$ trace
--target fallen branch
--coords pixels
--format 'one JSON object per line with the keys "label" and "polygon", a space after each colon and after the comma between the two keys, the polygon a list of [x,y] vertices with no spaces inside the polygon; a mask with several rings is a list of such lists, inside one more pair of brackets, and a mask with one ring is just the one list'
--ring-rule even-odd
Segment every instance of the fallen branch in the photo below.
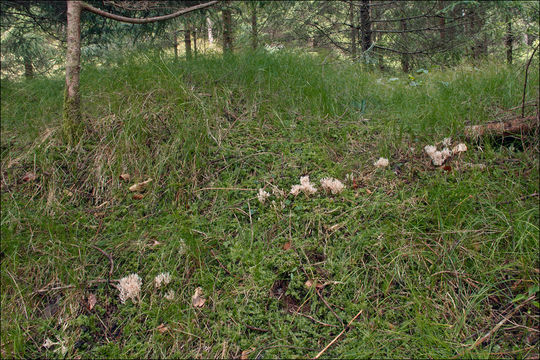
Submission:
{"label": "fallen branch", "polygon": [[339,321],[342,325],[344,325],[343,321],[335,312],[324,298],[321,293],[320,293],[318,289],[316,289],[316,292],[319,297],[323,302],[326,306],[333,314]]}
{"label": "fallen branch", "polygon": [[249,325],[244,323],[245,327],[251,330],[262,332],[265,333],[270,331],[267,329],[260,328]]}
{"label": "fallen branch", "polygon": [[257,191],[257,189],[240,188],[236,188],[218,187],[206,187],[208,188],[203,188],[195,190],[195,192],[203,191],[208,190],[226,190],[243,191]]}
{"label": "fallen branch", "polygon": [[291,313],[296,315],[300,315],[309,319],[321,325],[328,327],[337,327],[335,328],[339,327],[336,325],[325,323],[312,317],[309,315],[301,313],[297,311],[292,311]]}
{"label": "fallen branch", "polygon": [[531,116],[524,118],[518,118],[503,122],[492,122],[480,125],[466,126],[464,131],[465,137],[476,139],[483,136],[488,135],[506,136],[510,135],[523,134],[530,132],[536,128],[538,128],[538,122],[536,121],[536,116]]}
{"label": "fallen branch", "polygon": [[361,314],[363,310],[360,310],[349,322],[345,328],[334,338],[331,342],[316,355],[313,359],[317,359],[332,345],[347,331],[354,320]]}

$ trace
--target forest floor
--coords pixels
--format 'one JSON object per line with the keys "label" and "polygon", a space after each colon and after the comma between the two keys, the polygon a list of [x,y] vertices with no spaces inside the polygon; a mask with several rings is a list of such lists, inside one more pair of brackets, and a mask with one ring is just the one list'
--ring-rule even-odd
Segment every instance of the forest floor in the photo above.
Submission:
{"label": "forest floor", "polygon": [[[230,57],[206,56],[178,63],[142,54],[100,67],[83,64],[81,89],[86,130],[79,144],[69,147],[62,144],[59,128],[62,108],[63,78],[1,83],[1,357],[137,358],[158,357],[237,358],[299,358],[320,356],[347,358],[437,358],[538,357],[539,299],[539,141],[535,134],[514,139],[465,139],[463,126],[518,116],[523,89],[524,67],[490,63],[446,69],[400,74],[383,73],[334,60],[285,52],[270,54],[242,54]],[[451,146],[463,142],[468,150],[451,157],[443,167],[434,166],[423,149],[427,144],[442,148],[443,139],[451,137]],[[143,280],[139,296],[122,303],[117,280],[135,273]],[[306,174],[318,190],[315,194],[293,196],[289,191]],[[340,194],[324,193],[319,180],[334,176],[346,185]],[[538,91],[538,66],[530,68],[527,102],[536,102]],[[170,273],[170,283],[157,287],[154,278],[161,273]],[[130,192],[129,186],[152,179],[142,191]],[[389,167],[376,168],[373,164],[380,157],[389,158]],[[271,195],[263,204],[256,197],[261,187]],[[526,106],[528,116],[537,108]]]}

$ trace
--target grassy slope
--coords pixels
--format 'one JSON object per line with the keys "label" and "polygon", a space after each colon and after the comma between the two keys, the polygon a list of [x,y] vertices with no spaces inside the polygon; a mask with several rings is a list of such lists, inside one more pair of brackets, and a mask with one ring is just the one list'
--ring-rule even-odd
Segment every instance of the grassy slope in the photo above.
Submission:
{"label": "grassy slope", "polygon": [[[40,346],[47,339],[64,341],[69,356],[102,357],[239,357],[244,350],[252,357],[312,357],[341,330],[340,318],[346,323],[362,309],[358,322],[324,355],[338,357],[449,357],[464,353],[467,358],[514,351],[520,356],[531,355],[535,339],[529,328],[539,327],[538,308],[529,302],[505,326],[469,353],[464,346],[482,336],[524,299],[511,301],[539,283],[538,198],[530,195],[538,192],[538,143],[533,140],[502,147],[495,143],[468,144],[469,151],[451,161],[449,172],[433,168],[422,151],[423,145],[436,143],[449,135],[459,141],[465,122],[480,123],[505,115],[499,110],[519,105],[523,73],[494,63],[420,75],[422,86],[410,87],[403,75],[398,82],[388,82],[388,74],[365,73],[360,66],[324,62],[315,58],[283,53],[270,56],[247,54],[229,58],[209,57],[176,64],[142,56],[129,58],[122,68],[84,68],[82,76],[84,111],[90,129],[82,145],[66,150],[57,139],[61,107],[62,79],[18,83],[2,82],[2,177],[1,356],[30,357],[55,356],[56,345],[47,350]],[[327,175],[343,179],[351,172],[357,180],[340,195],[270,197],[270,202],[259,204],[255,191],[207,189],[219,188],[287,190],[307,173],[315,183]],[[141,304],[119,303],[117,290],[104,284],[86,284],[88,280],[107,278],[109,260],[89,244],[98,246],[114,257],[114,279],[136,272],[144,279]],[[133,182],[154,178],[143,200],[134,200],[118,175],[129,172]],[[153,277],[163,271],[171,272],[175,300],[169,301],[152,284]],[[327,284],[321,292],[335,314],[304,284],[309,278]],[[202,310],[191,307],[191,295],[201,285],[208,300]],[[529,99],[538,93],[538,68],[530,74]],[[380,155],[390,158],[390,168],[376,171],[372,164]],[[97,306],[90,312],[84,306],[89,293],[97,294]],[[324,326],[294,312],[301,304],[300,312],[337,327]],[[20,179],[30,170],[38,175],[35,182],[23,183]],[[39,288],[68,285],[75,287],[36,293]],[[466,163],[487,165],[485,170],[466,168]],[[156,327],[164,323],[169,330],[162,334]],[[364,99],[367,106],[363,114],[357,109]]]}

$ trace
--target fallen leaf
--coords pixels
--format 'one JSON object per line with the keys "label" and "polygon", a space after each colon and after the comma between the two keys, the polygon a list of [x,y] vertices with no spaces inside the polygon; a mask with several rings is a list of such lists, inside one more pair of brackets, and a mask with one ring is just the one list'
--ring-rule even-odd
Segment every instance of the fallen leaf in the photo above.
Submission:
{"label": "fallen leaf", "polygon": [[444,165],[442,169],[448,172],[450,172],[452,170],[451,166],[447,165]]}
{"label": "fallen leaf", "polygon": [[317,281],[310,280],[308,279],[305,283],[304,285],[308,288],[315,286],[315,288],[319,290],[323,288],[325,286]]}
{"label": "fallen leaf", "polygon": [[153,179],[151,179],[151,178],[141,183],[137,183],[129,187],[129,191],[134,192],[142,191]]}
{"label": "fallen leaf", "polygon": [[285,243],[282,248],[284,249],[282,250],[286,250],[290,249],[291,245],[291,244],[290,240],[289,242]]}
{"label": "fallen leaf", "polygon": [[164,323],[160,324],[157,328],[157,330],[161,333],[167,332],[169,330],[167,326],[166,327]]}
{"label": "fallen leaf", "polygon": [[203,307],[206,300],[203,295],[202,292],[203,291],[201,287],[197,287],[193,296],[192,297],[192,305],[195,307]]}
{"label": "fallen leaf", "polygon": [[143,195],[139,193],[136,193],[132,195],[133,199],[138,200],[140,200],[144,198],[144,195]]}
{"label": "fallen leaf", "polygon": [[154,243],[150,246],[154,247],[157,246],[161,244],[160,242],[154,239],[153,242]]}
{"label": "fallen leaf", "polygon": [[88,296],[88,309],[91,311],[94,307],[96,305],[97,301],[96,295],[94,293],[90,293]]}
{"label": "fallen leaf", "polygon": [[242,360],[246,360],[249,359],[248,356],[251,352],[252,353],[255,349],[253,346],[252,348],[242,351],[240,359]]}
{"label": "fallen leaf", "polygon": [[372,194],[372,190],[371,192],[370,190],[366,188],[367,189],[365,189],[368,194]]}
{"label": "fallen leaf", "polygon": [[130,174],[126,173],[122,173],[124,174],[119,175],[119,178],[124,181],[127,182],[129,182],[130,178]]}
{"label": "fallen leaf", "polygon": [[22,177],[22,181],[24,182],[28,182],[33,181],[36,179],[36,175],[34,173],[30,172],[28,173],[27,173]]}

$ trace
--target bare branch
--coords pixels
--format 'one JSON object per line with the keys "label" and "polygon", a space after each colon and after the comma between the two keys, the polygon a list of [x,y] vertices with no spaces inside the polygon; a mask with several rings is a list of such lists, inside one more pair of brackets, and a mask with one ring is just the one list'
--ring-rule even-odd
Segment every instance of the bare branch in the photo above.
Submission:
{"label": "bare branch", "polygon": [[118,21],[135,24],[141,24],[154,22],[171,19],[190,12],[201,9],[206,8],[215,4],[219,2],[219,0],[214,0],[205,3],[193,6],[179,10],[173,13],[167,15],[145,18],[133,18],[112,14],[108,12],[101,10],[90,5],[85,2],[81,2],[82,9],[87,10],[98,15]]}

